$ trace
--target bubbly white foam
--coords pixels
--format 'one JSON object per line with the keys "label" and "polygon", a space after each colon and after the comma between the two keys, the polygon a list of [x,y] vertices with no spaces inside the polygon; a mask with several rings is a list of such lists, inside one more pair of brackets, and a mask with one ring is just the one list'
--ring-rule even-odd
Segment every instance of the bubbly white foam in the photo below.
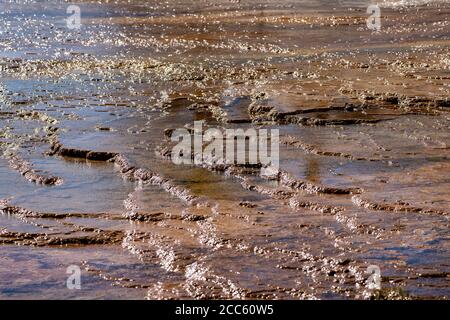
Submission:
{"label": "bubbly white foam", "polygon": [[432,3],[449,3],[449,0],[382,0],[377,3],[382,7],[388,7],[393,8],[402,7],[413,6],[424,5]]}
{"label": "bubbly white foam", "polygon": [[395,8],[413,6],[417,6],[424,5],[432,3],[449,3],[450,0],[337,0],[340,5],[344,7],[366,7],[372,4],[376,4],[381,7],[390,8]]}

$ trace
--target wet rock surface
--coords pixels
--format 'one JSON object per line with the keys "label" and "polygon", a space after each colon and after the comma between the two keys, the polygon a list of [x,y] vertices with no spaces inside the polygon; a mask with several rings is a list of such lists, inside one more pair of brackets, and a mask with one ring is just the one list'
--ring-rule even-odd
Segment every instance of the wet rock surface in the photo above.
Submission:
{"label": "wet rock surface", "polygon": [[[450,130],[450,71],[449,4],[444,1],[425,1],[427,5],[399,5],[400,1],[382,1],[383,23],[380,32],[367,31],[364,1],[354,7],[330,1],[200,1],[187,8],[182,0],[102,3],[82,2],[82,29],[70,31],[64,23],[66,6],[63,2],[7,2],[1,14],[0,105],[0,298],[33,298],[242,299],[443,299],[449,297]],[[191,152],[192,165],[176,165],[173,161],[171,135],[180,127],[194,137],[193,122],[202,120],[207,128],[280,129],[280,170],[269,174],[262,163],[241,165],[217,161]],[[66,267],[77,264],[82,270],[84,292],[72,292],[65,287]],[[378,265],[382,275],[381,290],[367,289],[367,266]]]}

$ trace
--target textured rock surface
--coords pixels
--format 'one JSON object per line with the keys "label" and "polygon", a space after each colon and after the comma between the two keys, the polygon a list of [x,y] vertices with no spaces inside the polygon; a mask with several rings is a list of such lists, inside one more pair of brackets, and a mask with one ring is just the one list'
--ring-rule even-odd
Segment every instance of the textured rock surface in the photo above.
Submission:
{"label": "textured rock surface", "polygon": [[[81,1],[82,29],[70,30],[62,23],[67,9],[58,2],[2,2],[0,50],[0,236],[0,298],[12,298],[259,299],[367,299],[448,298],[450,183],[450,47],[449,30],[450,3],[433,0],[422,6],[401,6],[398,1],[381,1],[382,27],[378,33],[366,29],[366,7],[355,1],[298,1],[222,0],[192,1],[188,9],[185,1],[118,1],[103,3]],[[262,164],[244,165],[221,163],[207,157],[193,165],[173,164],[171,135],[180,127],[192,136],[195,120],[203,120],[206,128],[280,129],[280,171],[269,173]],[[81,266],[83,291],[66,289],[67,266]],[[381,267],[382,290],[367,290],[367,269],[371,264]]]}

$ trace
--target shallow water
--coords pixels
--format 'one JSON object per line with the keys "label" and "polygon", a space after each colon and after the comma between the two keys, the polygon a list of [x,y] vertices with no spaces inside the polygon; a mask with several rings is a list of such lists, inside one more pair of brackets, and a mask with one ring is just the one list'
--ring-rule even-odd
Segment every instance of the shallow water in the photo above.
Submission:
{"label": "shallow water", "polygon": [[[109,299],[250,299],[355,299],[378,298],[403,299],[441,299],[449,297],[450,129],[450,48],[449,3],[445,1],[382,1],[382,30],[374,33],[366,28],[366,1],[167,1],[117,1],[113,3],[81,2],[82,29],[70,30],[65,26],[66,2],[3,1],[0,16],[0,144],[2,155],[0,159],[0,299],[26,298]],[[157,151],[169,145],[164,130],[193,126],[195,120],[204,120],[206,125],[221,128],[275,128],[281,130],[280,167],[285,176],[275,181],[264,180],[258,172],[223,172],[204,166],[176,165]],[[118,153],[129,161],[128,167],[117,160],[92,161],[49,152],[58,141],[63,149]],[[68,290],[66,268],[74,264],[82,269],[82,290]],[[383,288],[377,292],[366,288],[369,265],[380,266]],[[137,168],[151,170],[153,179],[137,177]],[[248,111],[254,106],[271,107],[271,113]],[[53,184],[43,184],[38,181],[58,181]]]}

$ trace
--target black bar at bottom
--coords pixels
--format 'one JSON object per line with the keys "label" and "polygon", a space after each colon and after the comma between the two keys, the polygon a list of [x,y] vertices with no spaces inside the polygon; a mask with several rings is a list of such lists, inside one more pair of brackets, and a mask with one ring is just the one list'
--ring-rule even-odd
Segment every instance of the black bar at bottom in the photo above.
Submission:
{"label": "black bar at bottom", "polygon": [[340,316],[358,319],[366,315],[377,317],[393,316],[398,315],[402,318],[425,311],[429,316],[432,312],[438,314],[446,314],[449,305],[447,301],[255,301],[244,300],[240,301],[0,301],[0,308],[2,313],[7,311],[19,319],[27,314],[40,318],[48,319],[54,317],[58,319],[64,319],[65,315],[78,317],[84,320],[98,315],[103,320],[107,316],[123,317],[130,320],[137,316],[141,319],[273,319],[306,319],[311,317]]}

